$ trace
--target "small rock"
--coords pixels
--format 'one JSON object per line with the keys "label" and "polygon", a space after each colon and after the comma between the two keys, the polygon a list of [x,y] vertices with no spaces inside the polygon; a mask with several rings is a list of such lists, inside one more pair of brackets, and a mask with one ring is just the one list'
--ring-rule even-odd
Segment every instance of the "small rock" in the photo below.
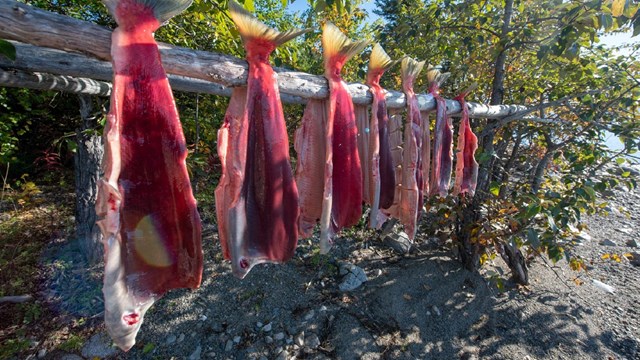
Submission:
{"label": "small rock", "polygon": [[630,254],[634,257],[630,260],[630,264],[637,267],[640,267],[640,253],[636,252],[634,252]]}
{"label": "small rock", "polygon": [[587,233],[583,231],[582,231],[576,235],[576,238],[580,240],[587,241],[591,241],[592,239],[592,237]]}
{"label": "small rock", "polygon": [[240,336],[236,336],[233,338],[233,342],[235,343],[239,343],[241,341],[241,337]]}
{"label": "small rock", "polygon": [[327,307],[324,305],[323,304],[320,308],[321,313],[322,312],[327,311]]}
{"label": "small rock", "polygon": [[265,343],[270,344],[274,342],[272,341],[274,341],[272,337],[268,336],[266,336],[265,339]]}
{"label": "small rock", "polygon": [[627,241],[626,245],[630,247],[637,248],[639,248],[640,246],[640,242],[637,240],[632,239],[632,240]]}
{"label": "small rock", "polygon": [[269,324],[264,325],[264,327],[262,327],[262,331],[266,332],[270,332],[272,329],[272,323],[267,323]]}
{"label": "small rock", "polygon": [[612,241],[608,239],[607,239],[600,241],[599,244],[605,246],[616,246],[616,244]]}
{"label": "small rock", "polygon": [[283,347],[281,346],[279,346],[274,349],[273,354],[278,355],[276,354],[280,354],[283,350]]}
{"label": "small rock", "polygon": [[47,350],[43,348],[44,349],[40,349],[37,353],[37,358],[40,359],[44,358],[46,356]]}
{"label": "small rock", "polygon": [[225,352],[229,352],[233,349],[234,343],[232,340],[228,340],[226,343],[225,348]]}
{"label": "small rock", "polygon": [[317,335],[315,334],[311,334],[305,338],[304,343],[305,346],[311,349],[317,349],[320,345],[320,341]]}
{"label": "small rock", "polygon": [[191,360],[199,360],[201,356],[202,348],[199,344],[194,351],[189,357],[188,359]]}
{"label": "small rock", "polygon": [[289,360],[289,354],[286,350],[282,350],[278,355],[276,358],[276,360]]}
{"label": "small rock", "polygon": [[185,338],[185,334],[183,333],[181,333],[178,338],[177,341],[178,343],[182,342]]}
{"label": "small rock", "polygon": [[215,322],[210,325],[211,331],[219,333],[224,331],[224,329],[221,323]]}
{"label": "small rock", "polygon": [[630,235],[633,233],[633,229],[631,228],[626,227],[622,228],[616,228],[616,230],[625,234]]}
{"label": "small rock", "polygon": [[261,322],[257,322],[256,324],[256,328],[259,329],[260,329],[265,325]]}
{"label": "small rock", "polygon": [[341,283],[339,285],[339,291],[351,291],[356,289],[369,279],[367,277],[363,269],[355,265],[349,263],[345,263],[340,266],[340,274],[344,276]]}
{"label": "small rock", "polygon": [[315,311],[313,309],[311,310],[306,314],[305,313],[304,320],[308,320],[307,321],[312,319],[315,315]]}
{"label": "small rock", "polygon": [[305,337],[304,331],[303,331],[297,335],[294,340],[295,344],[299,346],[303,346]]}
{"label": "small rock", "polygon": [[409,239],[407,234],[402,231],[397,232],[399,233],[392,233],[385,237],[384,238],[384,244],[388,246],[398,253],[401,254],[407,254],[411,250],[412,244],[411,240]]}
{"label": "small rock", "polygon": [[383,270],[381,269],[377,269],[375,273],[376,277],[378,277],[382,275],[383,274]]}
{"label": "small rock", "polygon": [[269,359],[265,356],[263,355],[257,360],[267,360]]}
{"label": "small rock", "polygon": [[103,358],[112,356],[116,354],[117,352],[116,348],[113,347],[111,339],[104,333],[99,333],[92,336],[89,340],[83,347],[81,351],[82,356],[86,358]]}
{"label": "small rock", "polygon": [[167,337],[166,344],[170,345],[176,342],[177,338],[174,334],[172,334]]}
{"label": "small rock", "polygon": [[285,338],[285,334],[283,332],[279,332],[274,335],[274,339],[278,341],[280,341],[284,339]]}
{"label": "small rock", "polygon": [[203,314],[201,316],[200,314],[199,320],[201,321],[205,321],[207,320],[207,316]]}
{"label": "small rock", "polygon": [[441,313],[438,307],[434,305],[432,308],[432,309],[436,316],[441,316]]}

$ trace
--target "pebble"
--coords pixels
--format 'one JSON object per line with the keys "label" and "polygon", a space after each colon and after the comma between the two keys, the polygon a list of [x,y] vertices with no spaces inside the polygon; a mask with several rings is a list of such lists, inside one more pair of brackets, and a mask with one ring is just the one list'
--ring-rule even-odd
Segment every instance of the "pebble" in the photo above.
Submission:
{"label": "pebble", "polygon": [[272,323],[267,323],[269,324],[264,325],[264,327],[262,327],[262,331],[266,332],[270,332],[272,329]]}
{"label": "pebble", "polygon": [[188,359],[191,360],[199,360],[201,356],[202,348],[199,344],[194,351],[189,357]]}
{"label": "pebble", "polygon": [[305,338],[304,343],[305,346],[311,349],[317,349],[320,345],[320,341],[317,335],[315,334],[311,334]]}
{"label": "pebble", "polygon": [[37,353],[37,358],[40,359],[44,358],[46,356],[47,352],[47,350],[45,349],[40,349]]}
{"label": "pebble", "polygon": [[228,340],[226,343],[225,348],[225,352],[229,352],[233,349],[234,343],[232,340]]}
{"label": "pebble", "polygon": [[265,337],[265,342],[268,344],[274,343],[272,342],[274,341],[272,337],[268,336]]}
{"label": "pebble", "polygon": [[351,291],[356,289],[368,280],[367,276],[363,269],[353,264],[347,263],[343,263],[340,267],[340,274],[344,275],[342,281],[339,285],[339,291]]}
{"label": "pebble", "polygon": [[276,358],[276,360],[288,360],[289,358],[289,354],[286,350],[282,350],[278,355]]}
{"label": "pebble", "polygon": [[284,339],[285,338],[285,334],[283,332],[279,332],[274,335],[274,339],[280,341]]}
{"label": "pebble", "polygon": [[182,342],[185,338],[185,334],[183,333],[181,333],[178,338],[177,341],[178,343]]}
{"label": "pebble", "polygon": [[632,240],[627,241],[626,245],[630,247],[637,248],[639,248],[640,246],[640,242],[637,240],[632,239]]}
{"label": "pebble", "polygon": [[81,353],[83,357],[92,359],[93,358],[101,358],[110,357],[116,354],[117,350],[112,346],[112,342],[106,333],[97,333],[91,337],[81,349]]}
{"label": "pebble", "polygon": [[303,330],[302,332],[297,335],[294,340],[295,344],[299,346],[303,346],[304,342],[305,335]]}
{"label": "pebble", "polygon": [[200,314],[199,320],[201,321],[205,321],[207,320],[207,316],[203,314],[201,316]]}
{"label": "pebble", "polygon": [[240,336],[236,336],[233,338],[233,342],[235,343],[239,343],[241,341],[241,337]]}
{"label": "pebble", "polygon": [[630,235],[633,233],[633,229],[631,228],[626,227],[624,228],[618,228],[614,229],[625,234]]}
{"label": "pebble", "polygon": [[616,244],[612,241],[608,239],[607,239],[600,241],[599,244],[605,246],[616,246]]}
{"label": "pebble", "polygon": [[582,231],[576,235],[576,239],[577,238],[584,241],[591,241],[592,239],[592,237],[587,233],[583,231]]}
{"label": "pebble", "polygon": [[384,244],[388,246],[398,253],[401,254],[407,254],[411,250],[412,244],[411,240],[409,239],[407,234],[402,231],[397,232],[399,233],[392,233],[384,238]]}
{"label": "pebble", "polygon": [[441,313],[439,309],[435,304],[432,308],[432,309],[436,316],[441,316]]}
{"label": "pebble", "polygon": [[257,322],[256,324],[256,328],[259,329],[260,329],[264,326],[262,322]]}
{"label": "pebble", "polygon": [[313,309],[311,310],[306,314],[305,313],[304,320],[308,320],[307,321],[312,319],[315,315],[315,311]]}

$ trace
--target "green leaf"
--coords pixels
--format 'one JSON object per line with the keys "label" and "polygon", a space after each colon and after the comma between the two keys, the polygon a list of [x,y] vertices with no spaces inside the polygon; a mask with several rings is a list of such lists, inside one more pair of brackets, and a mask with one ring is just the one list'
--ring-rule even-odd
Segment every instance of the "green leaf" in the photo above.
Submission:
{"label": "green leaf", "polygon": [[626,162],[627,161],[623,158],[617,158],[616,161],[617,164],[620,165]]}
{"label": "green leaf", "polygon": [[527,231],[527,241],[532,247],[537,248],[540,246],[540,242],[537,231],[530,227]]}
{"label": "green leaf", "polygon": [[9,59],[13,61],[17,60],[16,59],[16,50],[14,46],[12,44],[5,40],[0,39],[0,55],[3,55]]}
{"label": "green leaf", "polygon": [[155,347],[156,346],[152,343],[147,343],[143,348],[142,352],[144,353],[142,354],[147,354],[151,352]]}
{"label": "green leaf", "polygon": [[500,189],[500,185],[499,183],[494,181],[495,182],[491,182],[490,187],[490,191],[494,196],[498,196],[499,194]]}
{"label": "green leaf", "polygon": [[547,215],[547,216],[548,223],[553,232],[557,232],[558,230],[558,229],[554,220],[552,216],[551,215]]}

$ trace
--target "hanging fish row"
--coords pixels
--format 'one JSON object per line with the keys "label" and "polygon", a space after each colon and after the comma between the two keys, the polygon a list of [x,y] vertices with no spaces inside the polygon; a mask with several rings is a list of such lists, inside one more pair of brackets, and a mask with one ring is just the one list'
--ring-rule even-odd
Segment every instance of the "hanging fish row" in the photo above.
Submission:
{"label": "hanging fish row", "polygon": [[[444,196],[448,193],[452,166],[452,132],[443,97],[438,96],[438,88],[445,76],[434,70],[429,71],[430,91],[437,100],[437,114],[432,157],[428,114],[420,113],[412,85],[425,64],[409,58],[402,59],[403,89],[407,97],[407,114],[404,125],[400,115],[388,116],[384,91],[379,84],[382,73],[395,64],[378,44],[373,47],[367,79],[373,98],[370,118],[368,106],[354,106],[341,75],[343,64],[370,45],[365,41],[352,42],[330,22],[323,27],[324,68],[330,91],[329,100],[309,100],[294,144],[298,157],[295,178],[290,165],[289,145],[276,76],[267,59],[275,48],[309,30],[292,30],[281,33],[263,24],[233,0],[229,1],[229,10],[243,40],[249,65],[247,87],[234,88],[218,139],[218,152],[222,165],[222,175],[215,193],[219,235],[224,257],[230,260],[234,274],[242,279],[257,264],[265,262],[285,262],[293,256],[299,238],[311,237],[316,223],[320,222],[320,244],[322,253],[329,250],[335,236],[342,228],[354,225],[361,219],[363,202],[371,206],[370,227],[378,227],[389,217],[399,218],[410,238],[414,237],[421,206],[426,194]],[[176,107],[153,34],[162,24],[188,7],[191,0],[103,0],[119,26],[113,31],[111,51],[114,71],[110,110],[104,132],[105,152],[96,208],[103,236],[105,258],[104,293],[106,327],[114,342],[125,351],[132,347],[147,310],[166,292],[175,288],[196,288],[200,286],[202,271],[201,225],[186,166],[187,149]],[[463,114],[459,133],[454,194],[474,193],[478,164],[473,160],[478,141],[470,128],[463,92],[457,99],[462,104]]]}

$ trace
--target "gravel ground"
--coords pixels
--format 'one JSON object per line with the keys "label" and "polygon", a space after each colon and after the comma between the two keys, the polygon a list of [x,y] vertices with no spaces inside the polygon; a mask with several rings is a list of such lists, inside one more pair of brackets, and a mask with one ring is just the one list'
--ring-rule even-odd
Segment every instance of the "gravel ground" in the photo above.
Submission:
{"label": "gravel ground", "polygon": [[[84,317],[99,329],[77,354],[72,354],[41,348],[33,350],[33,358],[67,359],[96,358],[136,359],[388,359],[640,359],[640,268],[623,254],[638,252],[639,235],[634,230],[640,226],[640,191],[617,190],[605,212],[585,218],[587,229],[574,240],[581,244],[573,251],[587,261],[588,271],[578,273],[571,271],[565,262],[553,264],[538,258],[530,268],[531,286],[524,288],[512,287],[502,294],[487,277],[462,270],[450,253],[433,242],[425,240],[408,255],[398,255],[370,232],[353,232],[350,237],[337,240],[337,245],[328,256],[318,255],[316,246],[304,240],[301,244],[294,259],[283,265],[259,265],[242,281],[232,276],[228,263],[222,261],[214,227],[206,228],[204,281],[200,289],[173,291],[157,302],[148,312],[134,348],[125,354],[112,347],[101,323],[100,268],[87,270],[80,266],[77,251],[70,245],[59,244],[50,249],[44,259],[52,274],[42,295],[71,318]],[[365,274],[368,281],[351,291],[341,291],[339,287],[357,284]],[[616,288],[612,294],[595,285],[594,279]],[[602,258],[603,254],[618,255],[621,262]]]}

